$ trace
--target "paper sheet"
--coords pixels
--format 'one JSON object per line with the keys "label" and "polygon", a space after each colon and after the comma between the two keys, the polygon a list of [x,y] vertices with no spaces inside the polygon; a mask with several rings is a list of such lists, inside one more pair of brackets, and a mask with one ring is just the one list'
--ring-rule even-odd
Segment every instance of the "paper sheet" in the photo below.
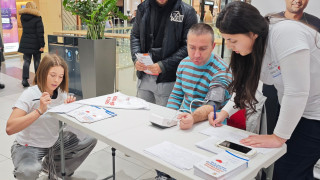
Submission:
{"label": "paper sheet", "polygon": [[167,162],[180,169],[187,170],[192,169],[194,164],[206,158],[205,156],[199,154],[172,143],[170,142],[164,141],[164,142],[151,147],[144,150],[146,152],[156,156]]}
{"label": "paper sheet", "polygon": [[[210,127],[205,129],[200,132],[201,133],[206,135],[215,137],[221,140],[227,140],[235,143],[240,144],[240,140],[248,137],[249,136],[247,133],[239,131],[233,131],[230,129],[225,128],[221,127]],[[271,151],[276,148],[257,148],[249,147],[253,149],[254,149],[258,152],[264,154],[265,154]]]}
{"label": "paper sheet", "polygon": [[80,100],[75,102],[79,104],[93,105],[103,107],[115,108],[124,109],[149,109],[149,105],[145,100],[135,97],[126,95],[119,92],[118,92],[110,94],[87,99]]}
{"label": "paper sheet", "polygon": [[[136,56],[138,60],[142,63],[147,66],[149,65],[153,65],[154,64],[151,57],[150,57],[149,53],[142,53],[144,54],[140,53],[136,53]],[[154,74],[150,71],[148,70],[143,71],[148,74],[154,75],[158,75],[159,74]]]}
{"label": "paper sheet", "polygon": [[66,104],[62,104],[49,109],[48,112],[64,113],[66,113],[78,108],[82,106],[82,104],[73,103],[70,103]]}
{"label": "paper sheet", "polygon": [[99,107],[95,106],[81,106],[83,107],[74,110],[67,113],[66,114],[74,118],[83,123],[91,123],[109,118],[116,116],[117,114],[104,108]]}

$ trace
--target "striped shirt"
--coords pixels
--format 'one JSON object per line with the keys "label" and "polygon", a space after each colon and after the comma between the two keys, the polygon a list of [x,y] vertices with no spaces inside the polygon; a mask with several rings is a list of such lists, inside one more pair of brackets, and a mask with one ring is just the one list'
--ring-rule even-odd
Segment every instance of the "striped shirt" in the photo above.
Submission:
{"label": "striped shirt", "polygon": [[[181,61],[178,67],[176,75],[177,77],[174,87],[170,95],[167,105],[167,107],[174,109],[183,109],[187,109],[189,110],[191,102],[195,99],[203,101],[207,94],[210,89],[218,87],[223,87],[225,90],[225,99],[226,101],[222,103],[222,106],[226,104],[226,102],[230,97],[230,95],[226,89],[230,82],[232,78],[231,73],[227,72],[228,65],[219,57],[212,53],[210,58],[206,64],[201,66],[195,65],[189,57],[188,57]],[[192,104],[192,111],[201,106],[202,103],[194,101]]]}

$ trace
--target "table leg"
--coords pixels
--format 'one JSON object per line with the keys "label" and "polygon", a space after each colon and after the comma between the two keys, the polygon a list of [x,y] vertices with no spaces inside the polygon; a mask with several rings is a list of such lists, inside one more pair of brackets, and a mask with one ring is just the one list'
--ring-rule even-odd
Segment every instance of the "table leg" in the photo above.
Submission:
{"label": "table leg", "polygon": [[62,180],[65,180],[65,174],[66,176],[65,169],[65,161],[64,148],[63,133],[63,122],[61,121],[59,121],[60,132],[59,133],[60,145],[61,161],[61,174]]}
{"label": "table leg", "polygon": [[115,174],[115,153],[116,149],[112,147],[111,150],[112,148],[112,160],[113,170],[113,174],[110,176],[104,179],[105,180],[112,178],[113,178],[113,180],[117,179],[114,177],[116,177]]}

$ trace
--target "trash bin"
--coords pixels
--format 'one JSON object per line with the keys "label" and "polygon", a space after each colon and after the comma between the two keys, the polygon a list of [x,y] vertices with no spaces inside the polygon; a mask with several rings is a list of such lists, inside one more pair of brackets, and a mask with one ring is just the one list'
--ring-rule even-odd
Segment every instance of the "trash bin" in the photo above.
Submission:
{"label": "trash bin", "polygon": [[54,53],[62,57],[66,62],[68,66],[69,76],[69,92],[73,93],[78,97],[82,98],[81,78],[80,73],[79,55],[78,48],[78,39],[83,37],[66,36],[48,35],[48,43],[49,53]]}

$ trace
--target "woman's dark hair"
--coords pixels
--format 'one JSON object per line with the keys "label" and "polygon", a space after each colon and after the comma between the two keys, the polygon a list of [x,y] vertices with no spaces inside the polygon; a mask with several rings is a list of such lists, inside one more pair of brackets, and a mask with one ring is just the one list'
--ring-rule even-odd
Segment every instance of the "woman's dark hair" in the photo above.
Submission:
{"label": "woman's dark hair", "polygon": [[255,40],[251,53],[245,56],[232,52],[230,66],[232,73],[233,77],[233,80],[229,86],[230,93],[236,93],[234,100],[236,107],[241,109],[246,108],[250,108],[252,112],[256,112],[255,106],[258,102],[255,95],[259,82],[261,70],[262,63],[265,52],[269,28],[269,24],[266,19],[262,16],[257,9],[250,4],[238,1],[230,3],[220,12],[216,22],[216,26],[220,31],[221,33],[230,34],[245,34],[249,35],[250,32],[259,35]]}

